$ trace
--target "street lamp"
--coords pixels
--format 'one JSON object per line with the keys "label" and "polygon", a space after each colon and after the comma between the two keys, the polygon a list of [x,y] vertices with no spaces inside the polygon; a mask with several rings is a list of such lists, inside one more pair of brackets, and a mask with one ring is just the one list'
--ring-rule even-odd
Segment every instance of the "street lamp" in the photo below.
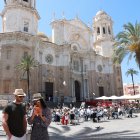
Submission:
{"label": "street lamp", "polygon": [[93,91],[92,96],[93,94],[93,98],[94,100],[95,93]]}
{"label": "street lamp", "polygon": [[63,85],[66,86],[67,85],[65,80],[64,82],[63,80]]}

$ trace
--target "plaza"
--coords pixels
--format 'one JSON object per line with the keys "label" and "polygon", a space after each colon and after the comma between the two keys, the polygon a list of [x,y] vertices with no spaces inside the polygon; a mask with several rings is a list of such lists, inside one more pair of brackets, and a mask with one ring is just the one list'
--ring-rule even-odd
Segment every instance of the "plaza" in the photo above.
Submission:
{"label": "plaza", "polygon": [[[133,118],[126,118],[122,117],[119,119],[103,120],[99,123],[94,123],[91,121],[84,122],[80,122],[79,125],[74,125],[68,124],[67,126],[65,125],[58,125],[54,122],[52,122],[48,129],[50,137],[50,140],[73,140],[71,139],[78,140],[119,140],[136,140],[140,139],[140,129],[139,125],[140,121],[140,113],[136,114],[135,113]],[[0,135],[0,140],[6,140],[6,137],[2,130],[2,127],[0,127],[0,131],[1,137]],[[1,121],[1,116],[0,119]]]}
{"label": "plaza", "polygon": [[[123,87],[123,77],[124,71],[122,71],[124,67],[126,73],[126,64],[121,66],[121,63],[115,64],[112,58],[115,49],[114,48],[115,37],[114,22],[119,28],[118,21],[121,21],[124,25],[126,21],[120,20],[124,12],[121,10],[121,6],[115,5],[114,9],[111,5],[111,14],[107,9],[99,10],[95,5],[97,4],[92,4],[92,9],[96,9],[96,13],[91,10],[86,10],[93,14],[90,19],[83,9],[87,19],[91,21],[90,25],[77,16],[67,18],[64,15],[60,18],[55,17],[55,13],[50,21],[51,29],[51,34],[46,33],[45,28],[48,30],[46,23],[42,30],[38,27],[42,26],[39,22],[42,16],[40,14],[43,8],[39,9],[41,1],[35,0],[4,0],[3,6],[0,10],[1,23],[0,40],[0,107],[6,106],[8,102],[12,101],[14,98],[13,91],[18,88],[22,88],[27,95],[25,100],[30,102],[33,94],[37,93],[41,93],[46,102],[50,102],[53,107],[48,106],[53,109],[55,104],[74,104],[84,102],[92,102],[95,98],[105,96],[109,97],[114,96],[121,96],[124,94]],[[66,125],[58,124],[56,122],[52,122],[48,128],[50,140],[99,140],[133,140],[140,139],[140,128],[139,124],[140,113],[135,113],[132,118],[121,116],[117,119],[108,119],[104,117],[98,122],[93,122],[92,120],[82,121],[85,116],[79,115],[81,118],[79,124],[75,125],[70,124]],[[28,57],[33,59],[37,62],[36,69],[33,65],[34,70],[31,71],[31,76],[28,75],[28,71],[26,71],[24,76],[24,69],[17,69],[21,61]],[[2,112],[0,109],[0,140],[6,140],[6,135],[1,125],[2,123]],[[116,7],[117,16],[118,14],[120,19],[115,19],[112,14]],[[49,3],[46,5],[44,1],[45,8],[43,11],[44,14],[46,9],[51,9]],[[125,11],[130,18],[135,18],[126,12],[126,10],[130,8],[125,8]],[[56,10],[59,6],[55,3],[55,5],[53,3],[53,9],[57,5]],[[81,7],[75,1],[74,5],[78,5],[77,9]],[[134,84],[132,89],[127,91],[135,91]],[[30,131],[30,126],[28,126],[27,133]],[[69,5],[71,7],[70,12],[75,10]],[[61,114],[61,119],[66,116]],[[124,5],[123,2],[119,2],[119,4]],[[127,16],[123,19],[129,19]],[[134,8],[131,13],[137,8]],[[85,3],[88,5],[89,1]],[[126,6],[128,2],[124,4]],[[139,12],[135,12],[134,15]],[[124,10],[124,6],[122,8]]]}

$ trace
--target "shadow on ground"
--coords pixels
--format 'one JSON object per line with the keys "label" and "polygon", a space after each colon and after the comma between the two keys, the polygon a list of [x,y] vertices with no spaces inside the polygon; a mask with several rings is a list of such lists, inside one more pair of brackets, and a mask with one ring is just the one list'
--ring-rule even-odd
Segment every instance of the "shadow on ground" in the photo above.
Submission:
{"label": "shadow on ground", "polygon": [[54,129],[53,133],[50,133],[50,140],[140,140],[140,137],[138,136],[133,136],[138,134],[140,133],[136,133],[132,131],[126,131],[128,130],[119,132],[117,131],[116,133],[115,131],[110,133],[105,133],[99,134],[102,129],[103,129],[105,128],[101,127],[93,129],[90,127],[84,127],[81,131],[77,133],[72,135],[66,136],[65,133],[67,133],[73,129],[74,129],[74,127],[64,126],[62,126],[62,130],[58,129],[55,127],[51,127],[51,129]]}

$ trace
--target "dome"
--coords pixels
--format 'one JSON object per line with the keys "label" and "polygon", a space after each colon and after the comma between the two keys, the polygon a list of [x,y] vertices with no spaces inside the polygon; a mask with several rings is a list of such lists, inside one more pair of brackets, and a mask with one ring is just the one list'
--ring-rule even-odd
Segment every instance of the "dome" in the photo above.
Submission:
{"label": "dome", "polygon": [[101,10],[97,12],[96,15],[97,16],[103,15],[107,15],[107,13],[105,11]]}
{"label": "dome", "polygon": [[49,41],[49,38],[42,32],[38,32],[37,35],[39,37],[44,41]]}
{"label": "dome", "polygon": [[106,19],[107,20],[111,20],[111,18],[105,11],[101,10],[97,12],[95,17],[94,18],[94,22],[96,22],[100,20]]}

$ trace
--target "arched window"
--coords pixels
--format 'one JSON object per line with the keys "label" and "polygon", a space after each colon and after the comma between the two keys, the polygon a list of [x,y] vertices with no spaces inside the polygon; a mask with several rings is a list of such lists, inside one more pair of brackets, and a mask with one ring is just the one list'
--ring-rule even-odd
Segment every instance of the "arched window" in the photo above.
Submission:
{"label": "arched window", "polygon": [[107,33],[105,31],[105,27],[103,27],[103,34]]}
{"label": "arched window", "polygon": [[109,26],[108,29],[108,33],[111,34],[111,31]]}
{"label": "arched window", "polygon": [[100,34],[100,29],[101,28],[97,27],[97,34]]}
{"label": "arched window", "polygon": [[28,21],[24,21],[24,26],[23,30],[26,32],[30,31],[29,30],[29,22]]}

